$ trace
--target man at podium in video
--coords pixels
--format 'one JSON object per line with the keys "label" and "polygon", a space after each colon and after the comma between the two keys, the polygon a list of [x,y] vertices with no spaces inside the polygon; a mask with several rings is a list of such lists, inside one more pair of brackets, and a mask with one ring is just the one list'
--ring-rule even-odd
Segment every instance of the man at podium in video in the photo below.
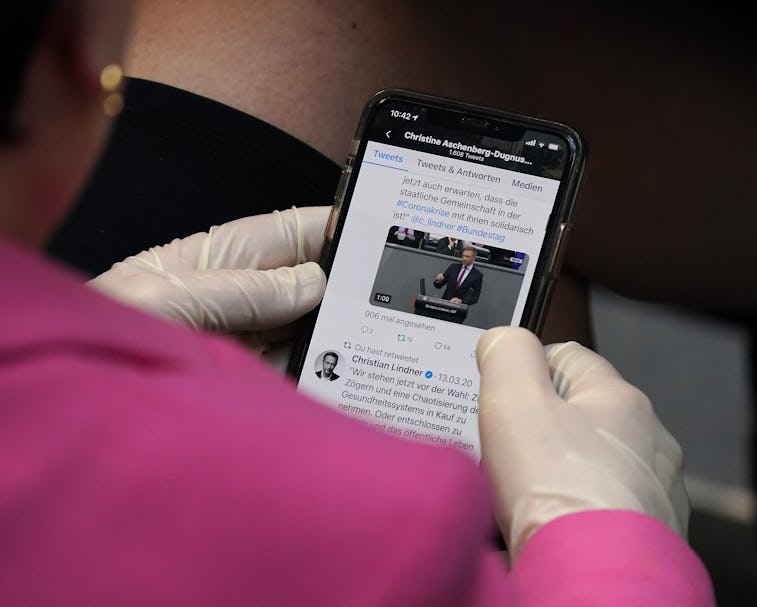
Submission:
{"label": "man at podium in video", "polygon": [[427,296],[425,292],[424,279],[421,279],[421,293],[414,302],[414,312],[417,314],[446,320],[462,324],[467,316],[469,306],[477,302],[481,293],[483,276],[479,270],[473,266],[476,256],[476,250],[471,247],[463,247],[461,255],[461,262],[452,264],[442,273],[438,274],[433,285],[438,288],[446,287],[441,298]]}
{"label": "man at podium in video", "polygon": [[476,250],[472,247],[463,247],[461,255],[461,263],[453,263],[442,273],[438,274],[434,282],[434,286],[440,288],[446,285],[442,298],[453,303],[463,303],[469,305],[475,304],[479,299],[482,287],[483,276],[479,270],[473,266],[476,256]]}

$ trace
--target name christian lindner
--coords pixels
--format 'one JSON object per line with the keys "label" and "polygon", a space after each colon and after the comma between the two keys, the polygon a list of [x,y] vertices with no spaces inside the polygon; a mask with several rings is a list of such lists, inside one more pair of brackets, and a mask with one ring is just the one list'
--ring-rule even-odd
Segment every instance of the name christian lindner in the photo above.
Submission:
{"label": "name christian lindner", "polygon": [[423,370],[412,367],[408,365],[404,365],[399,363],[390,363],[370,358],[364,357],[358,354],[353,354],[351,361],[368,366],[395,371],[415,376],[421,376],[424,372]]}

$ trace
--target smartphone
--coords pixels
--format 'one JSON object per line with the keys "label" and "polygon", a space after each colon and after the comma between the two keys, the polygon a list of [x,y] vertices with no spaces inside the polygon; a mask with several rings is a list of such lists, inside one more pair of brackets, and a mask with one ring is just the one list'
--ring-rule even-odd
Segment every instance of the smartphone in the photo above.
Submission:
{"label": "smartphone", "polygon": [[479,379],[474,352],[480,334],[492,326],[519,325],[540,332],[571,228],[570,222],[585,163],[584,144],[576,131],[566,125],[410,91],[382,90],[369,100],[362,115],[340,179],[327,229],[321,263],[328,277],[325,296],[296,345],[289,368],[301,391],[388,433],[410,439],[459,448],[479,460],[480,454],[477,426]]}

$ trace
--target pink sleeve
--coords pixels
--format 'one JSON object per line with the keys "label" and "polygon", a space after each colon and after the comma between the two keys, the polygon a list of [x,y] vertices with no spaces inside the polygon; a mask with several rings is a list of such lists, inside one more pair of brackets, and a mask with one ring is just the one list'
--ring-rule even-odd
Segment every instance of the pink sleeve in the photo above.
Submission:
{"label": "pink sleeve", "polygon": [[691,548],[666,526],[652,517],[629,511],[591,511],[562,517],[544,526],[527,543],[509,578],[516,605],[529,606],[591,607],[596,605],[660,607],[713,607],[715,603],[713,590],[706,570]]}
{"label": "pink sleeve", "polygon": [[2,529],[0,605],[117,606],[361,606],[370,605],[455,607],[580,605],[705,606],[714,605],[705,570],[691,550],[662,524],[642,515],[624,512],[591,512],[564,517],[544,527],[532,537],[511,574],[493,547],[490,491],[477,465],[465,454],[388,436],[309,400],[247,353],[225,341],[172,325],[111,302],[47,266],[3,248],[0,241],[0,275],[7,268],[15,285],[0,300],[0,468],[0,525]]}

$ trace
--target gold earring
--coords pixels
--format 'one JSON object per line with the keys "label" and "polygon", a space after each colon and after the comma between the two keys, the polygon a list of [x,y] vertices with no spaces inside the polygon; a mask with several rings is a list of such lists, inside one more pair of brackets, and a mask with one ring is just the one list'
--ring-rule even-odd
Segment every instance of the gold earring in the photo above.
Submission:
{"label": "gold earring", "polygon": [[111,64],[102,69],[100,76],[100,83],[103,97],[102,108],[105,115],[109,117],[115,117],[120,113],[124,105],[124,100],[120,90],[123,77],[123,71],[120,65],[116,64]]}

